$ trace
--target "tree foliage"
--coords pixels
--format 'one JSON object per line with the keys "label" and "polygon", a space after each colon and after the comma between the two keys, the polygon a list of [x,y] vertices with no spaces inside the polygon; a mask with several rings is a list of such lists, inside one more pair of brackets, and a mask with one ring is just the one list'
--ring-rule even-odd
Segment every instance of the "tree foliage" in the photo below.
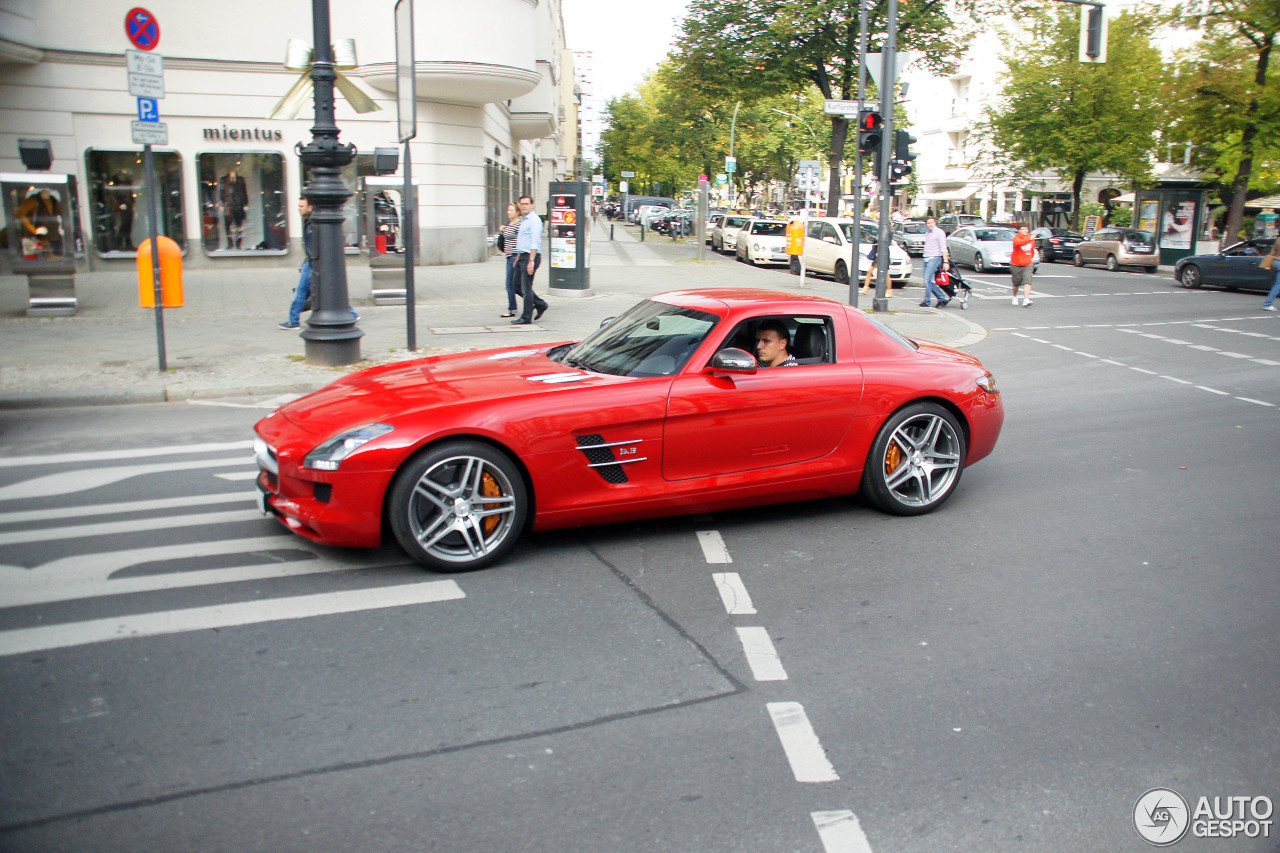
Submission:
{"label": "tree foliage", "polygon": [[[728,3],[723,0],[691,0],[674,60],[679,74],[698,81],[705,97],[724,102],[800,94],[813,89],[824,99],[856,99],[858,86],[859,0],[754,0],[748,3]],[[966,41],[958,16],[989,0],[924,0],[920,2],[904,2],[899,6],[898,49],[920,53],[922,63],[940,73],[950,69]],[[829,202],[833,214],[838,201],[839,175],[849,128],[848,119],[831,115],[829,163],[831,167]],[[887,28],[885,0],[878,0],[869,6],[868,49],[872,53],[882,48]]]}
{"label": "tree foliage", "polygon": [[1230,208],[1225,234],[1239,234],[1248,190],[1271,192],[1280,184],[1280,76],[1270,70],[1270,60],[1280,29],[1280,3],[1275,0],[1212,0],[1206,16],[1188,19],[1180,7],[1174,17],[1186,25],[1203,28],[1202,39],[1181,55],[1168,82],[1168,102],[1176,104],[1169,140],[1193,143],[1192,165],[1218,184],[1218,196]]}
{"label": "tree foliage", "polygon": [[1161,102],[1162,59],[1148,37],[1155,24],[1151,14],[1128,10],[1109,23],[1107,59],[1103,65],[1078,62],[1079,14],[1074,8],[1054,7],[1030,13],[1025,20],[1027,31],[1010,43],[1002,94],[997,105],[989,109],[980,133],[997,151],[1018,164],[1023,171],[1053,171],[1072,185],[1073,209],[1078,212],[1084,177],[1091,172],[1112,172],[1139,183],[1150,176],[1151,160],[1166,113]]}

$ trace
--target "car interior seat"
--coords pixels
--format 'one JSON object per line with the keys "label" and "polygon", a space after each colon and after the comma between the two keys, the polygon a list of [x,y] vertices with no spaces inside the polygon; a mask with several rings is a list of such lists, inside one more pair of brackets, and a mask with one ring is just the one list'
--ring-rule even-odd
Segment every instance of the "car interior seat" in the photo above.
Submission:
{"label": "car interior seat", "polygon": [[799,364],[819,364],[827,362],[827,340],[825,324],[800,323],[793,337],[793,354]]}

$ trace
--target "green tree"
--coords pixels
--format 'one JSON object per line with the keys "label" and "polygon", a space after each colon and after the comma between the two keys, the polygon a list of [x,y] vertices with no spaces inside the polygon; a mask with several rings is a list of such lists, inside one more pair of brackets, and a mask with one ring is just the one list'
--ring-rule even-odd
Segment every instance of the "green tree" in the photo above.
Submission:
{"label": "green tree", "polygon": [[991,142],[998,158],[1002,156],[1031,171],[1053,171],[1072,185],[1073,226],[1079,228],[1080,196],[1085,176],[1092,172],[1113,172],[1138,183],[1148,178],[1159,130],[1166,114],[1161,102],[1162,59],[1147,37],[1156,23],[1151,15],[1140,11],[1126,11],[1110,22],[1106,63],[1092,64],[1078,62],[1079,14],[1074,7],[1054,7],[1030,14],[1025,22],[1028,32],[1011,40],[1000,102],[989,109],[979,135]]}
{"label": "green tree", "polygon": [[[859,0],[755,0],[745,3],[727,3],[722,0],[691,0],[674,59],[680,73],[698,82],[704,96],[725,103],[799,93],[812,86],[824,99],[856,99],[858,78]],[[965,39],[957,16],[974,10],[989,0],[956,0],[945,5],[937,0],[901,3],[899,17],[899,49],[918,52],[927,66],[941,73],[953,67],[954,55],[963,49]],[[849,130],[848,118],[831,116],[829,212],[835,214],[839,196],[839,174]],[[869,7],[869,52],[879,51],[884,42],[887,3],[879,0]]]}
{"label": "green tree", "polygon": [[1224,235],[1234,236],[1241,233],[1247,194],[1250,189],[1273,191],[1280,179],[1280,76],[1269,72],[1269,62],[1280,28],[1280,3],[1275,0],[1212,0],[1203,18],[1186,18],[1182,8],[1174,11],[1178,19],[1189,26],[1200,25],[1203,37],[1179,58],[1169,84],[1169,102],[1177,104],[1169,136],[1171,141],[1193,144],[1193,165],[1217,184],[1221,201],[1230,207]]}

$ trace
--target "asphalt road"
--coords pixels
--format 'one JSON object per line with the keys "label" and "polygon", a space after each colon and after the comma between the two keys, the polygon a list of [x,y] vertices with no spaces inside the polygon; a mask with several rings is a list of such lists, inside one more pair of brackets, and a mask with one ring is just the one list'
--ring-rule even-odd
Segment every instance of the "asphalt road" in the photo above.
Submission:
{"label": "asphalt road", "polygon": [[[1280,796],[1280,600],[1274,527],[1279,495],[1280,325],[1254,295],[1181,289],[1167,277],[1042,265],[1033,307],[1011,307],[1004,274],[977,276],[968,318],[993,330],[973,351],[996,373],[1008,417],[995,454],[965,473],[957,494],[939,513],[915,519],[885,517],[853,499],[535,535],[503,565],[471,575],[428,575],[394,551],[354,552],[312,547],[252,510],[249,426],[277,401],[0,412],[0,850],[865,851],[1145,850],[1131,813],[1144,791],[1167,786],[1187,798]],[[1275,825],[1267,838],[1183,838],[1177,851],[1280,851]]]}

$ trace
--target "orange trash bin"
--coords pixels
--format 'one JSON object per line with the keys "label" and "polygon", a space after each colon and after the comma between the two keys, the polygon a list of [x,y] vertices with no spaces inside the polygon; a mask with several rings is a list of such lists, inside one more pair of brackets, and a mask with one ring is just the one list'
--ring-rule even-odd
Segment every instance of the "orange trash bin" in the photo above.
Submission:
{"label": "orange trash bin", "polygon": [[[162,235],[157,238],[157,243],[160,266],[162,308],[184,307],[184,296],[182,276],[182,251],[174,240]],[[144,241],[138,246],[136,262],[139,280],[139,292],[140,306],[144,308],[155,308],[151,245],[149,239]]]}

